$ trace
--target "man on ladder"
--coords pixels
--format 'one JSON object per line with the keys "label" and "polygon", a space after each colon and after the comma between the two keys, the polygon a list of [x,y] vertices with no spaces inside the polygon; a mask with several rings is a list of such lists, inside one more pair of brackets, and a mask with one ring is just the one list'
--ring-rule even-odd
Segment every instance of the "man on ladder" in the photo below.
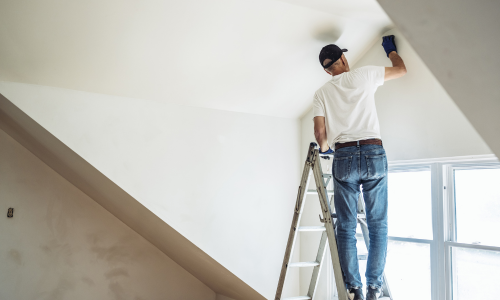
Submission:
{"label": "man on ladder", "polygon": [[399,78],[406,74],[406,69],[403,61],[397,52],[393,36],[384,36],[382,45],[392,63],[393,67],[368,66],[350,70],[347,60],[343,54],[346,50],[332,44],[324,47],[320,52],[319,59],[323,69],[333,77],[315,93],[313,105],[315,138],[320,146],[320,154],[328,154],[333,152],[329,145],[335,148],[332,170],[334,182],[334,204],[337,217],[336,230],[339,256],[345,283],[352,300],[363,300],[362,285],[359,269],[356,245],[357,207],[361,184],[364,200],[370,241],[366,273],[366,300],[378,299],[380,292],[386,259],[388,236],[387,213],[388,204],[387,187],[387,161],[380,134],[379,125],[375,104],[374,95],[378,87],[388,80]]}

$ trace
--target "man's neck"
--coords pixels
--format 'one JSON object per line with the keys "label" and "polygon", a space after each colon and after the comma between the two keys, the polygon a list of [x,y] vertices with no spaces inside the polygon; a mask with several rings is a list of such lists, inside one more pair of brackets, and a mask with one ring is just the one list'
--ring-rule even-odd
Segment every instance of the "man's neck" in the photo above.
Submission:
{"label": "man's neck", "polygon": [[332,76],[340,75],[341,74],[345,72],[347,72],[347,70],[345,69],[341,69],[343,70],[335,70],[332,72]]}

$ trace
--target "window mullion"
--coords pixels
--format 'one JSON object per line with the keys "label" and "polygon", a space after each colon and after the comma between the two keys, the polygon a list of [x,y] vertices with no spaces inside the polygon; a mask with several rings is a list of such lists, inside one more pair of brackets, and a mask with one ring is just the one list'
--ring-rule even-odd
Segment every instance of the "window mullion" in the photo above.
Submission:
{"label": "window mullion", "polygon": [[444,261],[445,267],[444,279],[445,279],[446,300],[453,300],[453,262],[452,249],[447,242],[456,241],[456,224],[455,201],[454,167],[451,163],[443,167],[444,183],[446,188],[443,193],[444,197],[444,202],[446,210],[444,215],[445,221],[444,225],[445,239],[444,253],[445,257]]}
{"label": "window mullion", "polygon": [[445,261],[445,223],[445,212],[444,189],[444,175],[443,165],[440,163],[433,163],[431,166],[431,173],[432,209],[433,231],[433,242],[431,246],[431,287],[433,300],[448,300],[446,291],[441,287],[446,286],[446,277],[445,270],[446,266]]}

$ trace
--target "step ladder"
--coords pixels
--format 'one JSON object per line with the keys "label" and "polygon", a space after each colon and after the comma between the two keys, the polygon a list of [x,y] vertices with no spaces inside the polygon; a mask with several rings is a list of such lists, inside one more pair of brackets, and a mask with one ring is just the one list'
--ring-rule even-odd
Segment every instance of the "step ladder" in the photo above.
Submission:
{"label": "step ladder", "polygon": [[[348,294],[344,282],[337,249],[337,242],[335,234],[336,213],[332,213],[331,205],[333,198],[329,201],[329,194],[333,196],[333,190],[327,190],[327,186],[333,178],[333,174],[323,174],[321,166],[320,158],[316,143],[311,143],[308,152],[298,191],[293,218],[276,293],[275,300],[312,300],[315,294],[326,248],[327,240],[329,246],[335,281],[339,300],[349,300]],[[290,267],[314,267],[307,295],[288,298],[281,298],[287,272]],[[307,232],[310,231],[321,231],[322,234],[315,262],[300,262],[292,263],[291,259],[295,244],[298,232]],[[320,220],[325,226],[299,226],[304,207],[303,203],[307,194],[317,194],[319,198],[323,219],[320,214]],[[358,201],[358,220],[367,249],[369,249],[369,238],[363,199],[361,192]],[[387,281],[384,273],[382,291],[383,295],[379,300],[393,300]],[[314,177],[316,189],[308,189],[311,172]],[[360,254],[357,259],[363,260],[367,260],[367,254]],[[329,160],[334,155],[321,155],[321,158]]]}

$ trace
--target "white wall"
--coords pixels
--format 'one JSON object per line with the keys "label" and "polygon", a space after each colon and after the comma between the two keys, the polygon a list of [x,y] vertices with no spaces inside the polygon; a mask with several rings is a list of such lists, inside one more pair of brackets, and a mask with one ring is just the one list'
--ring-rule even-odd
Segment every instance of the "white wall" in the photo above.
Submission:
{"label": "white wall", "polygon": [[[299,177],[299,122],[295,120],[157,103],[148,101],[39,86],[1,82],[0,92],[58,138],[145,206],[265,297],[272,298],[275,293],[293,210]],[[289,293],[298,295],[298,284],[290,284]]]}
{"label": "white wall", "polygon": [[[187,299],[213,300],[217,297],[214,292],[94,201],[59,175],[0,129],[0,210],[3,214],[0,218],[0,263],[2,267],[0,274],[0,299],[26,300],[35,299],[57,300],[68,299],[107,299],[111,300],[126,299]],[[9,207],[14,207],[14,218],[6,218],[6,212]]]}
{"label": "white wall", "polygon": [[[382,137],[389,160],[398,160],[488,154],[493,153],[457,107],[453,101],[399,31],[391,30],[385,34],[395,34],[399,53],[405,62],[408,73],[402,78],[386,82],[383,86],[379,87],[375,96]],[[375,44],[353,68],[368,65],[392,66],[386,55],[380,42]],[[314,140],[312,118],[312,114],[310,110],[302,119],[302,145]]]}
{"label": "white wall", "polygon": [[500,90],[498,86],[500,79],[500,59],[498,52],[500,45],[500,39],[498,33],[500,26],[500,1],[483,0],[471,1],[440,0],[442,1],[426,0],[421,1],[377,0],[408,39],[417,52],[490,148],[496,155],[500,157],[500,141],[499,137],[500,121],[498,114],[500,110]]}

